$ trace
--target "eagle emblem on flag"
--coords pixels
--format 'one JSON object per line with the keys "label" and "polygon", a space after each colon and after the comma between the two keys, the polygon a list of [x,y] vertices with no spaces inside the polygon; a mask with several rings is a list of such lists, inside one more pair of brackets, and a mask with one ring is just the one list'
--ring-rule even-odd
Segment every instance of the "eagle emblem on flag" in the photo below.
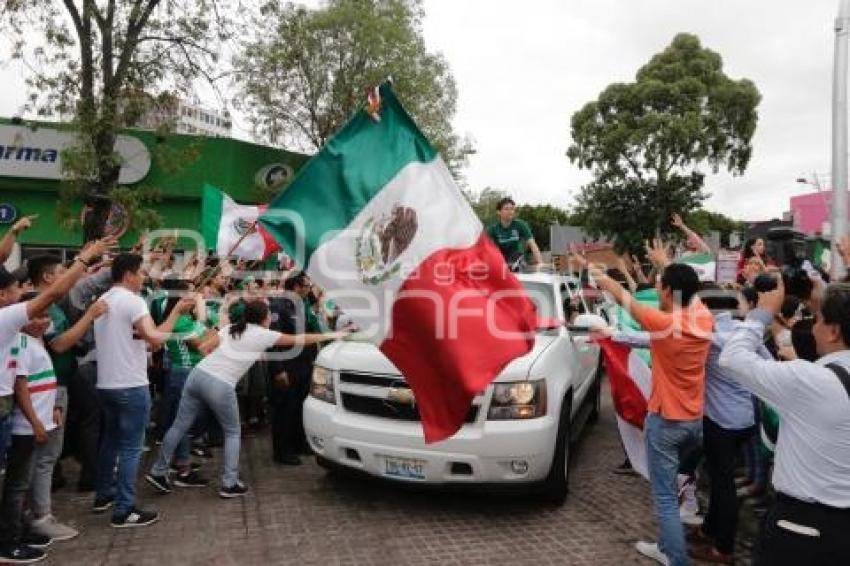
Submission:
{"label": "eagle emblem on flag", "polygon": [[395,204],[389,213],[370,218],[364,225],[355,243],[357,268],[363,283],[376,285],[385,281],[400,271],[401,265],[399,258],[408,248],[415,237],[418,227],[417,215],[415,209]]}

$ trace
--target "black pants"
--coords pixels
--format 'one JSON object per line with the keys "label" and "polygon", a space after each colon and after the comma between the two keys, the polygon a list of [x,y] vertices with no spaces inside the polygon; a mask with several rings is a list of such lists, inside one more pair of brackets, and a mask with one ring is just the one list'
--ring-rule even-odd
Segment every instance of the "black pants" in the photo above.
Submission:
{"label": "black pants", "polygon": [[81,464],[81,468],[78,487],[93,490],[97,464],[98,449],[101,431],[101,408],[96,388],[97,374],[97,365],[93,363],[88,363],[79,367],[76,373],[72,376],[67,385],[69,402],[66,435],[66,444]]}
{"label": "black pants", "polygon": [[0,505],[0,545],[6,546],[19,543],[23,533],[23,508],[30,486],[34,445],[34,436],[13,435],[7,455],[7,464],[6,473]]}
{"label": "black pants", "polygon": [[710,492],[709,507],[702,530],[714,539],[716,548],[720,553],[729,554],[734,553],[738,514],[738,506],[734,476],[737,458],[741,449],[754,432],[753,428],[734,430],[724,428],[705,416],[703,423],[703,443],[707,468],[710,478]]}
{"label": "black pants", "polygon": [[761,566],[844,566],[850,563],[850,509],[837,509],[818,504],[802,502],[778,492],[776,502],[765,516],[760,535],[756,545],[754,565]]}
{"label": "black pants", "polygon": [[282,456],[298,454],[308,449],[303,424],[303,404],[309,392],[312,365],[297,364],[286,368],[290,381],[290,386],[285,389],[280,389],[275,386],[273,375],[270,379],[270,399],[272,410],[272,426],[273,458],[278,461]]}

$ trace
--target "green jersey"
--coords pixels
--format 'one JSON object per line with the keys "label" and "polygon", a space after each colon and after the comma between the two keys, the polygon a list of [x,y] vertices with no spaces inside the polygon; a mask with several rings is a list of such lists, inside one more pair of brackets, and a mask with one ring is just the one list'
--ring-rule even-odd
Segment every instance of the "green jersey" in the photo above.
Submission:
{"label": "green jersey", "polygon": [[[62,353],[55,353],[50,349],[50,354],[56,375],[58,384],[63,387],[73,375],[77,367],[76,359],[72,348]],[[69,329],[70,325],[67,317],[62,309],[57,304],[51,304],[48,310],[48,315],[50,319],[50,325],[44,336],[44,342],[49,345],[53,341]]]}
{"label": "green jersey", "polygon": [[170,358],[172,367],[177,368],[192,368],[203,358],[203,354],[188,343],[188,340],[201,338],[204,334],[206,330],[205,326],[190,316],[184,314],[179,316],[173,328],[172,333],[181,337],[167,340],[165,344],[166,350]]}
{"label": "green jersey", "polygon": [[496,244],[507,261],[513,261],[518,257],[525,254],[527,242],[533,239],[533,235],[529,226],[526,222],[515,218],[508,227],[505,227],[498,221],[490,225],[487,229],[487,234]]}

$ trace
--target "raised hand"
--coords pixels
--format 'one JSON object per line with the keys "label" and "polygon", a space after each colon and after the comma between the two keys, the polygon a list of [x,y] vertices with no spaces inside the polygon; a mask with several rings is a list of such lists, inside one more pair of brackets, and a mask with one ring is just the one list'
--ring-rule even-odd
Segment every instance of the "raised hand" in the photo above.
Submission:
{"label": "raised hand", "polygon": [[648,241],[645,243],[647,256],[651,263],[658,268],[666,267],[670,262],[667,246],[661,239],[654,238],[651,245]]}
{"label": "raised hand", "polygon": [[673,213],[671,217],[671,223],[673,226],[677,228],[681,228],[685,225],[681,217],[678,213]]}
{"label": "raised hand", "polygon": [[32,227],[34,219],[38,218],[37,213],[36,215],[31,215],[25,216],[21,218],[12,226],[11,230],[14,234],[18,234]]}

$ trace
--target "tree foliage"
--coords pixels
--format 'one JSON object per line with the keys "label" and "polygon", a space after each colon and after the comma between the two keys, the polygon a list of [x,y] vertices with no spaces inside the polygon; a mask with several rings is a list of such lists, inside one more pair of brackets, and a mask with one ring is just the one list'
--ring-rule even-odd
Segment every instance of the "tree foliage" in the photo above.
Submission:
{"label": "tree foliage", "polygon": [[60,188],[60,208],[69,216],[74,202],[80,200],[91,207],[84,224],[84,238],[89,240],[102,234],[112,202],[119,201],[126,206],[137,228],[157,223],[157,214],[145,206],[157,197],[152,187],[143,187],[139,190],[117,187],[122,158],[115,152],[115,142],[120,128],[134,124],[140,116],[158,104],[166,104],[179,94],[192,92],[193,81],[200,78],[210,81],[218,80],[220,42],[227,38],[230,23],[227,0],[5,0],[0,27],[13,41],[13,56],[25,60],[32,72],[26,79],[29,92],[27,110],[43,117],[73,118],[68,126],[78,134],[77,144],[63,154],[64,173],[70,180]]}
{"label": "tree foliage", "polygon": [[392,77],[395,92],[426,135],[440,152],[455,174],[470,151],[470,143],[454,133],[451,123],[456,107],[457,88],[447,63],[441,55],[428,52],[421,31],[423,13],[420,0],[330,0],[317,10],[273,0],[263,4],[253,28],[261,32],[245,40],[234,62],[241,94],[235,102],[247,112],[257,134],[271,142],[308,151],[318,150],[365,100],[365,89]]}
{"label": "tree foliage", "polygon": [[572,143],[568,151],[569,158],[581,168],[592,169],[594,180],[583,188],[577,200],[577,213],[585,218],[585,227],[591,234],[613,236],[619,249],[639,249],[641,241],[658,233],[665,234],[673,230],[668,220],[673,212],[686,213],[698,207],[707,196],[703,191],[704,175],[700,166],[707,166],[715,174],[723,166],[734,175],[744,174],[752,154],[751,140],[757,124],[757,108],[761,97],[755,85],[748,79],[734,80],[724,75],[721,55],[702,47],[698,38],[686,33],[675,37],[670,45],[639,70],[635,82],[610,84],[598,97],[573,115],[571,122]]}

